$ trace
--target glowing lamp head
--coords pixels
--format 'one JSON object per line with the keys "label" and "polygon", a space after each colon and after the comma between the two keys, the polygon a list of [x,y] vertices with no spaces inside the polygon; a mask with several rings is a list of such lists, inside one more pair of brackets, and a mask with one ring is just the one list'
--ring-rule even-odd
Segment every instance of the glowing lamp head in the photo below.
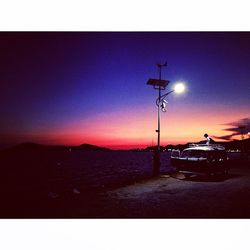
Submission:
{"label": "glowing lamp head", "polygon": [[174,90],[176,93],[180,93],[184,92],[185,88],[185,85],[182,83],[177,83],[174,88]]}

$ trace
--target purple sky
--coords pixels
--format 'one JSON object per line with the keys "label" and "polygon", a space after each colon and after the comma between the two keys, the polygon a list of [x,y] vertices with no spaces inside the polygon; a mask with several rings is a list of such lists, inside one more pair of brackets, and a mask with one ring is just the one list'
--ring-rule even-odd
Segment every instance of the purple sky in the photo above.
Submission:
{"label": "purple sky", "polygon": [[147,79],[158,77],[156,63],[168,61],[168,67],[163,70],[163,77],[171,81],[169,90],[176,81],[186,81],[187,91],[183,96],[170,95],[168,99],[169,103],[167,114],[162,114],[162,143],[176,143],[202,139],[203,131],[222,138],[235,132],[226,130],[236,126],[244,120],[249,119],[250,95],[250,32],[232,32],[140,32],[72,32],[30,33],[1,32],[0,37],[0,113],[1,117],[0,130],[1,145],[13,144],[25,141],[31,141],[50,144],[73,144],[90,143],[114,147],[146,146],[155,140],[156,116],[155,100],[157,93],[146,84]]}

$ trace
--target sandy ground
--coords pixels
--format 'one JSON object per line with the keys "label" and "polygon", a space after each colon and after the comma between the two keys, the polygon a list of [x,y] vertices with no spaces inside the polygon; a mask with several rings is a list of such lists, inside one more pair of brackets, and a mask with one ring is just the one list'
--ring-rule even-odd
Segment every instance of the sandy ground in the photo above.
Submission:
{"label": "sandy ground", "polygon": [[[113,213],[109,213],[110,217],[151,218],[250,218],[250,167],[246,165],[231,169],[229,174],[226,178],[216,177],[210,178],[206,176],[194,176],[183,179],[185,177],[182,174],[166,175],[139,183],[120,188],[107,192],[107,204],[113,204],[114,208]],[[106,210],[110,212],[111,209]]]}

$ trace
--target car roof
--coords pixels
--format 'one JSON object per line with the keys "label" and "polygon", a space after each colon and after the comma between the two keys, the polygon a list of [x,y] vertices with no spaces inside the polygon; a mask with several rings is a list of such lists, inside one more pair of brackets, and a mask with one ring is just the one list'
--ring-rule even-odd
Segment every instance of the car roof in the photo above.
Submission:
{"label": "car roof", "polygon": [[194,147],[196,148],[192,147],[191,148],[187,148],[183,150],[185,151],[190,150],[195,150],[208,151],[212,151],[216,149],[209,147]]}
{"label": "car roof", "polygon": [[184,149],[184,151],[189,150],[193,150],[208,151],[215,151],[213,150],[225,151],[225,148],[223,146],[219,145],[205,145],[193,144],[188,148]]}

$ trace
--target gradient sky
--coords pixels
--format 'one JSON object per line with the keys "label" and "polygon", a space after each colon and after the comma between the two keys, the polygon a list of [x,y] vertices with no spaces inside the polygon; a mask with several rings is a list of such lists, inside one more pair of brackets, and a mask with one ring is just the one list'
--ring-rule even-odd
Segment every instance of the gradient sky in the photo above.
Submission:
{"label": "gradient sky", "polygon": [[238,32],[232,33],[166,32],[141,33],[137,32],[125,33],[100,32],[36,33],[1,33],[0,35],[0,113],[1,117],[0,130],[0,145],[5,146],[27,141],[49,144],[77,145],[87,143],[114,148],[122,148],[145,147],[156,143],[157,109],[155,102],[158,92],[146,84],[148,78],[158,78],[156,63],[168,62],[168,66],[163,69],[162,77],[171,81],[167,90],[171,90],[176,81],[185,81],[187,89],[185,93],[178,95],[174,93],[168,96],[167,112],[161,114],[161,145],[183,143],[202,140],[204,132],[217,138],[239,138],[231,135],[230,128],[240,125],[244,120],[249,124],[250,111],[250,32],[242,33]]}

